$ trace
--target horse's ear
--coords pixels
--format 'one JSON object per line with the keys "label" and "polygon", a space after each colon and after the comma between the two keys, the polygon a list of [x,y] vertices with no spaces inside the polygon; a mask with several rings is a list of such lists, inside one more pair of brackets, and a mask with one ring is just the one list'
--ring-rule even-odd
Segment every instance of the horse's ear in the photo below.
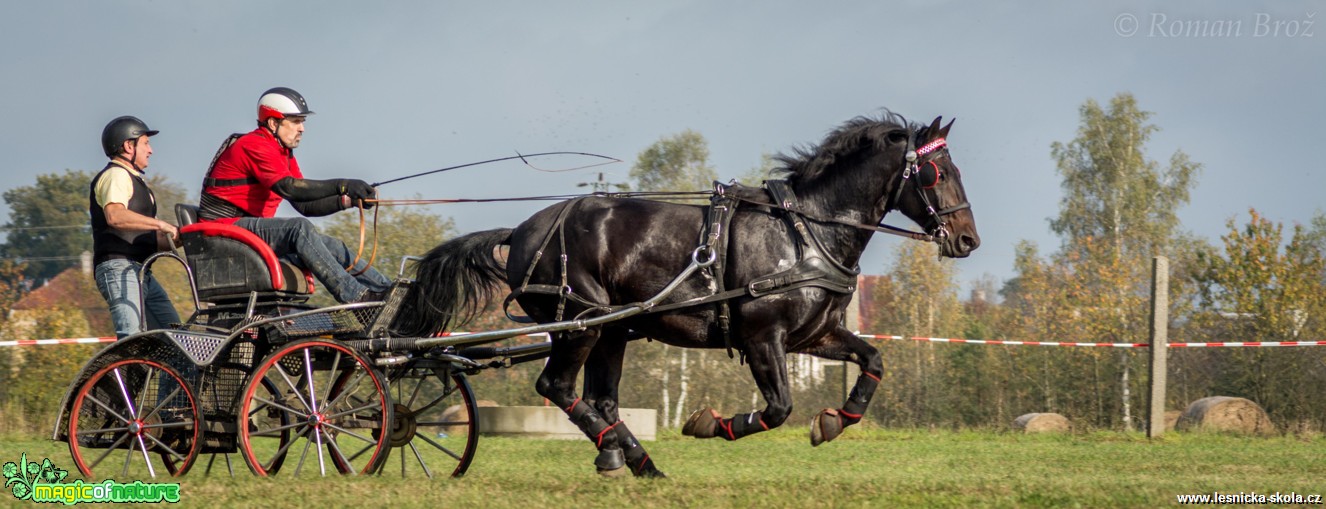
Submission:
{"label": "horse's ear", "polygon": [[938,137],[947,138],[948,135],[953,124],[956,119],[954,118],[949,121],[939,132]]}
{"label": "horse's ear", "polygon": [[942,118],[942,116],[939,116],[934,119],[932,123],[926,130],[926,134],[928,139],[934,139],[937,135],[939,131]]}

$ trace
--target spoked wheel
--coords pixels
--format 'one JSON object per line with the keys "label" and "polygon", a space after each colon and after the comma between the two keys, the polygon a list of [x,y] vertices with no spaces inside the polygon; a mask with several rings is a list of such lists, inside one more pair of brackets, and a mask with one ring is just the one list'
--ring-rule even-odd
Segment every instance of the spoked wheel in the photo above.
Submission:
{"label": "spoked wheel", "polygon": [[113,363],[96,372],[78,389],[69,420],[68,442],[75,465],[85,477],[101,479],[118,475],[122,479],[185,474],[194,463],[201,444],[200,411],[192,391],[177,372],[164,364],[144,359],[125,359]]}
{"label": "spoked wheel", "polygon": [[[275,451],[288,451],[295,432],[295,414],[282,409],[291,405],[270,379],[261,379],[257,394],[253,399],[257,402],[248,408],[246,427],[252,434],[250,439],[261,442],[265,446],[275,447]],[[267,459],[266,470],[268,475],[277,473],[284,463],[287,453],[270,455]]]}
{"label": "spoked wheel", "polygon": [[[463,476],[474,457],[477,448],[478,434],[475,397],[465,375],[447,367],[439,368],[404,367],[388,370],[389,389],[394,401],[393,424],[389,437],[392,453],[398,455],[401,475],[405,477],[421,473],[430,478],[438,475]],[[380,474],[395,468],[396,461],[385,461],[379,470]]]}
{"label": "spoked wheel", "polygon": [[[386,455],[389,442],[380,438],[391,425],[391,403],[381,376],[368,361],[348,347],[332,340],[309,339],[283,345],[259,363],[243,390],[239,407],[239,449],[250,469],[257,475],[326,475],[331,469],[346,474],[368,473],[377,468]],[[287,458],[292,452],[297,458]]]}

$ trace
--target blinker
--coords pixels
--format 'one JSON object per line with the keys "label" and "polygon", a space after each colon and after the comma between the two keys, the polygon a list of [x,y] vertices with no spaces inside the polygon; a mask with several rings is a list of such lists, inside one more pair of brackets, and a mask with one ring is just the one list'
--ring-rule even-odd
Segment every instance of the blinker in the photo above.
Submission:
{"label": "blinker", "polygon": [[934,161],[928,161],[918,167],[916,173],[917,182],[922,188],[929,189],[935,187],[940,180],[941,175],[941,171]]}

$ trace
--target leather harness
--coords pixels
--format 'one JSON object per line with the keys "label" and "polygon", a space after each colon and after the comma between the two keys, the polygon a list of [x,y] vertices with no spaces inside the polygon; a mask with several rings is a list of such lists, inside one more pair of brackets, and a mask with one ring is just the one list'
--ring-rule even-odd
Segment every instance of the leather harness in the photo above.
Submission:
{"label": "leather harness", "polygon": [[[706,264],[705,272],[712,282],[713,294],[653,307],[645,313],[657,313],[712,303],[716,304],[717,322],[730,358],[734,357],[731,336],[731,313],[729,301],[734,298],[748,296],[757,298],[805,287],[819,287],[835,293],[849,294],[855,291],[859,268],[848,268],[833,258],[813,231],[807,227],[794,192],[785,180],[767,180],[762,192],[736,184],[727,185],[715,182],[715,188],[700,235],[700,246],[693,257],[708,256],[703,261],[696,259],[697,263]],[[756,194],[765,199],[765,192],[790,227],[797,252],[797,261],[789,268],[756,278],[740,288],[726,289],[725,279],[732,218],[741,202],[763,204],[749,195]],[[555,321],[562,321],[566,302],[570,300],[587,308],[576,319],[592,312],[609,312],[624,306],[614,306],[590,301],[576,294],[567,283],[567,258],[565,246],[564,222],[580,199],[566,201],[531,262],[520,287],[516,288],[504,299],[503,308],[508,318],[523,323],[533,322],[528,318],[510,314],[509,305],[519,296],[528,293],[560,296]],[[560,271],[561,285],[529,284],[535,268],[555,234],[560,240]]]}

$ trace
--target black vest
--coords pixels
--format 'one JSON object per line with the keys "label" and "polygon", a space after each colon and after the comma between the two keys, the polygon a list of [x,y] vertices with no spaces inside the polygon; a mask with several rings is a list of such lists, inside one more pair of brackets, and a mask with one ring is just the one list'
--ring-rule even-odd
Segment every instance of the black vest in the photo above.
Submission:
{"label": "black vest", "polygon": [[[96,193],[97,183],[110,169],[123,167],[110,163],[92,179],[89,195],[89,209],[93,237],[94,265],[110,259],[121,258],[129,259],[141,263],[158,250],[156,231],[140,232],[132,236],[110,227],[106,220],[104,209],[97,204]],[[129,172],[133,185],[133,193],[126,208],[131,211],[155,219],[157,210],[154,194],[141,177]]]}

